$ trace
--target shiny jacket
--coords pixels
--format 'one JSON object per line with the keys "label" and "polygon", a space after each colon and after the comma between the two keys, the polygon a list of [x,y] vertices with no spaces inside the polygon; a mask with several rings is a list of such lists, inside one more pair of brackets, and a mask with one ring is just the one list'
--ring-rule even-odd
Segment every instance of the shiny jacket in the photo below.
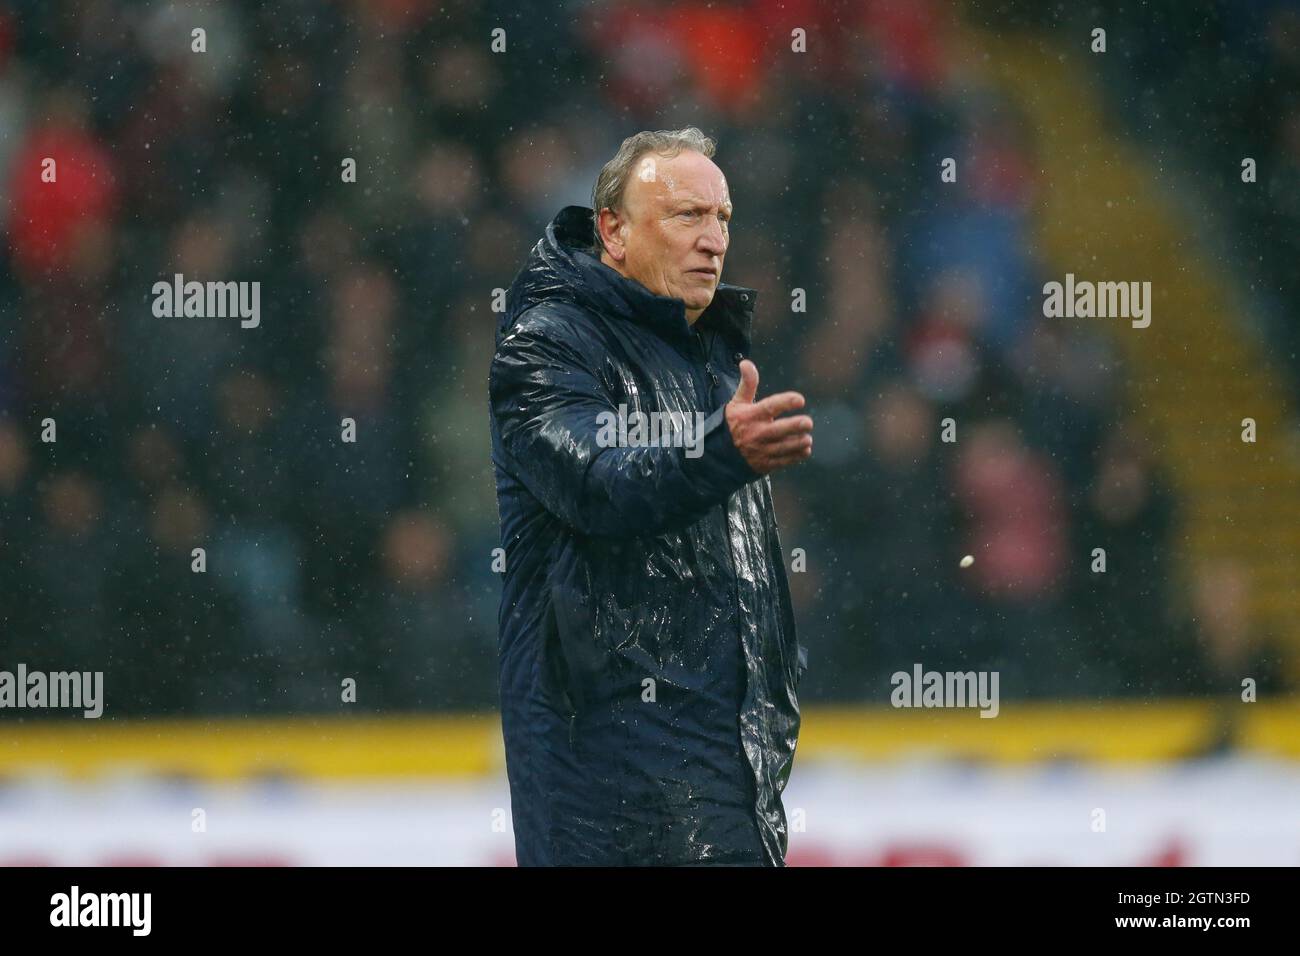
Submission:
{"label": "shiny jacket", "polygon": [[[592,210],[570,205],[557,214],[509,289],[490,372],[491,431],[505,569],[499,628],[501,707],[518,864],[673,865],[699,862],[783,866],[788,834],[781,796],[791,771],[800,720],[796,689],[807,662],[796,638],[784,561],[773,512],[769,478],[757,476],[734,446],[722,410],[739,383],[738,361],[749,353],[754,291],[722,283],[693,330],[681,301],[659,296],[604,265],[589,251],[594,241]],[[601,429],[622,406],[634,425],[636,412],[704,413],[702,445],[662,438],[656,447],[601,440]]]}

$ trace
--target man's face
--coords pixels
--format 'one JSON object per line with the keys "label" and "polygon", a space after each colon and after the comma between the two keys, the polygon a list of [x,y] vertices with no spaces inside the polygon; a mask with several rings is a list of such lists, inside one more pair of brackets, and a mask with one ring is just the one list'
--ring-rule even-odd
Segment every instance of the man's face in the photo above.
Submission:
{"label": "man's face", "polygon": [[624,194],[624,210],[620,215],[606,210],[600,218],[608,252],[601,259],[656,294],[684,301],[688,320],[693,323],[711,302],[719,283],[729,240],[728,227],[732,208],[724,175],[710,159],[693,150],[684,150],[671,159],[649,152],[638,160]]}

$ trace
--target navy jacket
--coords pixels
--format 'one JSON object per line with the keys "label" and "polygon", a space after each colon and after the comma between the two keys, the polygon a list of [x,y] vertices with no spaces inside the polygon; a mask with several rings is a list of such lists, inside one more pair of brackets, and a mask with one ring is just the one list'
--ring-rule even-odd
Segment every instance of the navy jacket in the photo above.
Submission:
{"label": "navy jacket", "polygon": [[[693,330],[680,300],[659,296],[604,265],[590,252],[594,239],[592,210],[570,205],[557,214],[509,289],[490,372],[491,429],[505,572],[500,617],[500,694],[517,857],[519,865],[672,865],[702,862],[783,866],[788,834],[780,796],[790,775],[800,720],[796,689],[806,663],[796,637],[783,556],[774,518],[769,479],[756,475],[733,445],[722,411],[739,383],[738,361],[749,354],[754,291],[722,283]],[[629,418],[639,412],[705,413],[702,447],[614,445],[599,434],[622,404]]]}

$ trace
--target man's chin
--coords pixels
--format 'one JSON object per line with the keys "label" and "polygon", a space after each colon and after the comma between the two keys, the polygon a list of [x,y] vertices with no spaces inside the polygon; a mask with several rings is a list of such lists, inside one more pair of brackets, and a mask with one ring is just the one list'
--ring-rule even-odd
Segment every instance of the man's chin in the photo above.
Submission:
{"label": "man's chin", "polygon": [[684,298],[685,307],[689,310],[697,310],[702,311],[710,305],[714,298],[714,294],[712,290],[706,294],[700,293],[695,293]]}

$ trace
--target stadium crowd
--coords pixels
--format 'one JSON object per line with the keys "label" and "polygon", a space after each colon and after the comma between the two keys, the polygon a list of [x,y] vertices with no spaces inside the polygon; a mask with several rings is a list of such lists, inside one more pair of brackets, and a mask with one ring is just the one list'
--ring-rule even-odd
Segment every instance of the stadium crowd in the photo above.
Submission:
{"label": "stadium crowd", "polygon": [[[817,423],[814,460],[773,479],[784,548],[803,562],[791,575],[802,640],[811,650],[804,700],[886,703],[894,670],[1000,668],[1003,696],[1087,697],[1205,692],[1218,678],[1201,615],[1174,612],[1168,551],[1179,508],[1146,448],[1141,417],[1125,407],[1124,367],[1095,329],[1041,318],[1041,275],[1027,230],[1037,170],[1015,109],[964,77],[946,45],[947,7],[942,3],[622,2],[568,7],[569,16],[533,17],[502,2],[436,4],[429,0],[198,4],[21,0],[0,16],[0,647],[6,660],[105,672],[110,714],[289,713],[337,708],[341,678],[358,678],[358,708],[488,710],[496,705],[497,525],[487,425],[486,374],[494,337],[494,290],[505,288],[553,214],[566,204],[587,204],[596,172],[626,134],[696,124],[716,139],[737,208],[723,280],[758,289],[755,354],[764,389],[802,389]],[[261,325],[216,318],[157,318],[149,306],[152,285],[174,276],[261,282]],[[1140,573],[1091,574],[1092,548],[1103,545]],[[1276,136],[1291,164],[1300,161],[1295,104]],[[960,188],[940,184],[936,157],[962,156]],[[818,41],[812,54],[790,54],[793,26]],[[340,441],[342,418],[356,420],[357,442]],[[57,158],[57,181],[42,180],[43,158]],[[192,51],[193,27],[206,30],[206,53]],[[206,572],[192,571],[195,547],[206,549]]]}

